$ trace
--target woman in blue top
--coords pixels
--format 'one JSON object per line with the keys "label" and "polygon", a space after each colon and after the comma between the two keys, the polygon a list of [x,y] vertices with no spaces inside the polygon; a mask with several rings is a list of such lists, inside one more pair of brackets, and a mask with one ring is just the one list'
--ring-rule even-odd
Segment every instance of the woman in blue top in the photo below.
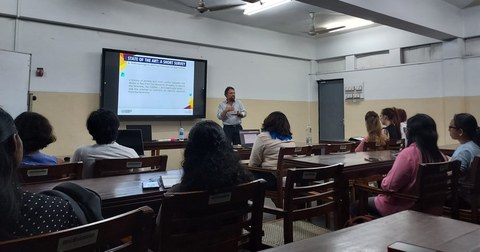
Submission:
{"label": "woman in blue top", "polygon": [[461,176],[460,180],[468,179],[468,176],[470,172],[470,166],[475,156],[480,155],[480,131],[478,126],[477,121],[471,114],[465,113],[455,114],[451,121],[449,127],[449,131],[451,138],[457,140],[460,144],[457,148],[453,154],[451,158],[454,160],[461,160],[461,168],[460,168],[462,176]]}
{"label": "woman in blue top", "polygon": [[23,142],[24,150],[24,155],[20,166],[48,165],[52,165],[63,162],[54,156],[47,155],[40,152],[40,150],[46,147],[51,143],[56,142],[56,137],[54,136],[52,127],[47,118],[46,118],[40,114],[33,112],[24,112],[15,118],[15,124],[19,135]]}
{"label": "woman in blue top", "polygon": [[[465,113],[455,114],[449,125],[449,133],[452,139],[458,140],[460,144],[456,149],[451,158],[452,160],[461,160],[461,168],[460,166],[461,175],[459,179],[460,182],[468,181],[471,169],[471,164],[476,155],[480,155],[480,131],[476,119],[471,114]],[[458,203],[460,208],[470,208],[470,198],[467,191],[466,193],[461,186],[459,193],[459,201]]]}

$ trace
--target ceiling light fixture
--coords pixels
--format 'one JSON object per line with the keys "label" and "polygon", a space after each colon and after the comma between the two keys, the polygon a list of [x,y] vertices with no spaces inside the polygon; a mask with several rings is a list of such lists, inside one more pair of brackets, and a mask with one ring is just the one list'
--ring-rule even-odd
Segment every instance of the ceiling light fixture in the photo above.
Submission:
{"label": "ceiling light fixture", "polygon": [[353,19],[346,20],[339,22],[331,23],[327,24],[324,26],[326,29],[330,29],[336,27],[344,26],[344,28],[336,29],[329,32],[336,32],[344,30],[356,28],[373,24],[374,22],[371,21],[358,18],[351,18]]}
{"label": "ceiling light fixture", "polygon": [[292,1],[294,0],[261,0],[250,5],[246,7],[243,14],[246,15],[251,15],[270,9]]}

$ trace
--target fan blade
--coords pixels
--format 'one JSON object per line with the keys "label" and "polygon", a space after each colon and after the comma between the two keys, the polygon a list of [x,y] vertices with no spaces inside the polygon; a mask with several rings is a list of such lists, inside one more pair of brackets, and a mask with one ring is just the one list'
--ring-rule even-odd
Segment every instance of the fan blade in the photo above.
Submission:
{"label": "fan blade", "polygon": [[464,7],[465,8],[473,7],[479,5],[480,5],[480,0],[473,0],[470,4]]}
{"label": "fan blade", "polygon": [[243,4],[235,4],[233,5],[223,5],[213,6],[206,8],[210,11],[216,11],[225,10],[238,7],[239,6],[245,5]]}
{"label": "fan blade", "polygon": [[339,27],[335,27],[327,29],[325,28],[315,29],[315,33],[318,34],[322,34],[330,32],[344,28],[346,27],[344,26],[337,26]]}

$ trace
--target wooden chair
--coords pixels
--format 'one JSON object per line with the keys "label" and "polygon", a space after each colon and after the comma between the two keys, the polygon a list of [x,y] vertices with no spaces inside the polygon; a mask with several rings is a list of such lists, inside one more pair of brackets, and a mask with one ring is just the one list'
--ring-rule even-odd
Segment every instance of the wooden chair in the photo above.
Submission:
{"label": "wooden chair", "polygon": [[405,139],[389,139],[387,145],[388,143],[388,149],[390,150],[394,150],[398,151],[402,150],[405,146]]}
{"label": "wooden chair", "polygon": [[[415,203],[411,210],[414,210],[435,215],[442,215],[444,210],[443,209],[448,195],[451,194],[453,202],[456,202],[457,198],[460,161],[456,160],[454,161],[420,164],[420,165],[417,175],[417,182],[415,191],[411,194],[407,194],[395,192],[384,191],[378,188],[368,186],[364,184],[355,184],[356,191],[356,195],[360,200],[362,210],[366,209],[366,204],[368,196],[372,193],[386,194],[395,197],[414,201]],[[452,216],[454,217],[458,215],[458,211],[454,208],[452,211]]]}
{"label": "wooden chair", "polygon": [[[480,206],[479,202],[480,192],[480,156],[476,156],[472,162],[469,176],[467,181],[459,183],[459,197],[461,196],[464,200],[468,202],[471,208],[461,208],[461,206],[454,208],[455,210],[458,208],[458,218],[461,220],[470,222],[480,224],[479,208]],[[450,202],[453,204],[444,207],[445,215],[452,216],[452,212],[452,208],[456,202]]]}
{"label": "wooden chair", "polygon": [[287,169],[290,168],[286,166],[283,159],[287,156],[291,156],[295,155],[299,156],[304,155],[311,155],[311,146],[304,146],[302,147],[284,147],[280,148],[278,158],[277,165],[277,169],[273,171],[276,178],[276,190],[269,190],[265,191],[265,197],[269,198],[272,200],[276,207],[281,208],[283,207],[283,201],[284,179],[287,174]]}
{"label": "wooden chair", "polygon": [[165,171],[168,157],[167,155],[158,155],[160,156],[155,156],[135,158],[109,159],[104,159],[96,160],[94,166],[94,177],[102,177],[109,176],[122,175],[136,173],[152,172],[157,171]]}
{"label": "wooden chair", "polygon": [[284,206],[282,209],[276,208],[264,207],[264,211],[278,216],[283,218],[284,236],[284,244],[289,243],[293,241],[293,225],[294,221],[302,220],[317,216],[329,215],[334,212],[334,229],[339,228],[340,222],[343,226],[343,220],[345,219],[348,212],[347,208],[348,202],[347,183],[342,174],[343,164],[337,164],[329,166],[312,168],[292,168],[288,170],[285,187],[284,202]]}
{"label": "wooden chair", "polygon": [[83,162],[74,162],[72,163],[65,163],[53,165],[31,166],[25,166],[17,168],[17,172],[19,179],[22,184],[27,184],[49,182],[64,181],[69,180],[82,179]]}
{"label": "wooden chair", "polygon": [[376,142],[365,142],[363,147],[363,151],[373,151],[386,150],[390,147],[388,147],[388,143],[385,145],[381,145]]}
{"label": "wooden chair", "polygon": [[331,154],[345,154],[349,153],[354,152],[354,147],[353,149],[354,144],[352,143],[343,143],[341,144],[327,144],[325,147],[325,153],[326,155]]}
{"label": "wooden chair", "polygon": [[205,191],[201,192],[190,192],[166,193],[159,212],[159,221],[157,225],[154,240],[154,251],[166,252],[173,251],[236,251],[241,247],[253,252],[261,249],[262,226],[263,213],[262,209],[264,202],[264,192],[266,184],[265,180],[261,179],[233,187],[228,190],[213,194]]}
{"label": "wooden chair", "polygon": [[20,251],[24,252],[49,251],[73,251],[80,252],[103,251],[107,249],[110,251],[127,251],[144,252],[148,250],[148,246],[151,236],[153,224],[153,210],[146,206],[129,212],[96,222],[64,230],[30,237],[0,242],[0,251]]}

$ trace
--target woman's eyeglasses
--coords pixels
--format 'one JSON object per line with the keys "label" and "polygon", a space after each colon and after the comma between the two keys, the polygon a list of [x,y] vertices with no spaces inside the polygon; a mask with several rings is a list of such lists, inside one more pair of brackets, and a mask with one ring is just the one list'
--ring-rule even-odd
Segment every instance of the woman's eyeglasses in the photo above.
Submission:
{"label": "woman's eyeglasses", "polygon": [[459,129],[457,127],[453,126],[449,126],[449,129]]}

